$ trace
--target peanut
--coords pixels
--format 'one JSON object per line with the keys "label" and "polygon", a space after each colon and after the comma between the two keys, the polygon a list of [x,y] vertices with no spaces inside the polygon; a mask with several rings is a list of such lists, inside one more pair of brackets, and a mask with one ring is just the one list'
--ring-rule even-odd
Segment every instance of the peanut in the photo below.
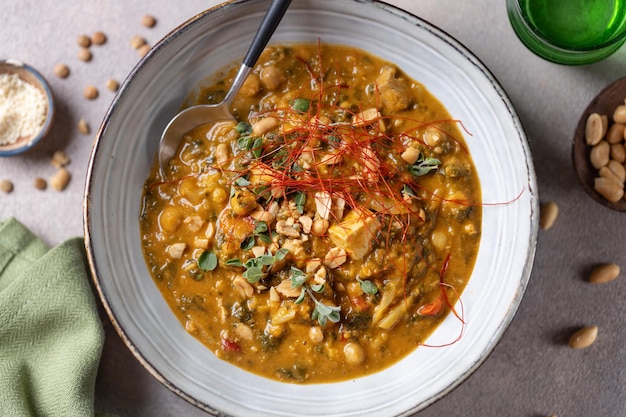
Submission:
{"label": "peanut", "polygon": [[61,167],[49,180],[50,186],[57,191],[61,191],[65,189],[69,182],[71,177],[69,172],[65,168]]}
{"label": "peanut", "polygon": [[[609,124],[603,121],[603,116],[597,113],[593,113],[588,116],[586,123],[585,135],[586,143],[591,146],[598,144],[606,134],[606,125]],[[606,120],[606,115],[604,117]]]}
{"label": "peanut", "polygon": [[570,337],[568,343],[571,348],[576,349],[580,349],[588,347],[594,343],[597,337],[598,330],[598,326],[584,326],[578,330],[573,333]]}
{"label": "peanut", "polygon": [[606,283],[611,281],[615,279],[619,276],[620,272],[620,267],[613,263],[607,263],[598,265],[591,270],[589,277],[589,282],[594,283]]}
{"label": "peanut", "polygon": [[540,227],[544,230],[548,230],[553,226],[558,215],[558,205],[554,202],[547,202],[541,206],[540,213]]}

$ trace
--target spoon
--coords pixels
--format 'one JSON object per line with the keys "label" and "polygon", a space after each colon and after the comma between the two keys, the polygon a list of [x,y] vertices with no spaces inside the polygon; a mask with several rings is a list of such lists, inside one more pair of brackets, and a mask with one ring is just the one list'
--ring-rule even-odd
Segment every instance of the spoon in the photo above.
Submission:
{"label": "spoon", "polygon": [[218,121],[229,120],[235,120],[230,111],[231,104],[274,32],[292,0],[273,0],[263,19],[229,90],[223,100],[219,104],[198,105],[187,108],[178,113],[167,125],[161,137],[159,146],[158,161],[162,176],[165,178],[165,168],[169,160],[175,153],[179,143],[185,133],[201,125]]}
{"label": "spoon", "polygon": [[585,130],[587,118],[593,113],[598,113],[602,115],[607,115],[609,120],[609,125],[612,125],[612,118],[614,110],[618,105],[623,104],[626,97],[626,77],[617,80],[603,89],[588,105],[582,114],[576,129],[572,145],[572,159],[577,179],[581,186],[593,200],[609,208],[617,211],[626,212],[626,199],[623,198],[614,203],[609,201],[597,192],[594,188],[594,178],[599,176],[598,171],[591,165],[590,158],[590,154],[591,146],[587,145],[585,137]]}

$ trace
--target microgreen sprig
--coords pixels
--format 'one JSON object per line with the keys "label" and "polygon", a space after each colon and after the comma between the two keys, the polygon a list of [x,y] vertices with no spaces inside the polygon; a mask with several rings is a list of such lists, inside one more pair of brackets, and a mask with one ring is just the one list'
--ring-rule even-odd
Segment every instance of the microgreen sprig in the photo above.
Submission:
{"label": "microgreen sprig", "polygon": [[358,278],[357,279],[357,280],[359,284],[362,291],[367,294],[372,295],[378,293],[378,288],[372,281],[366,280],[362,280]]}
{"label": "microgreen sprig", "polygon": [[424,154],[420,153],[418,159],[408,168],[412,175],[417,176],[422,176],[427,174],[432,171],[437,169],[441,163],[441,161],[435,158],[429,157],[425,157]]}
{"label": "microgreen sprig", "polygon": [[304,272],[296,267],[291,266],[291,288],[301,288],[301,292],[295,302],[297,304],[302,304],[307,294],[314,303],[315,307],[311,316],[313,320],[317,320],[320,326],[325,326],[329,320],[336,324],[340,319],[340,314],[341,308],[337,306],[333,306],[325,304],[320,301],[315,297],[314,293],[322,293],[324,290],[324,284],[307,284],[308,275]]}
{"label": "microgreen sprig", "polygon": [[216,254],[212,251],[205,251],[198,257],[197,262],[199,269],[205,272],[213,271],[218,265],[218,260]]}
{"label": "microgreen sprig", "polygon": [[244,267],[246,270],[241,274],[249,283],[255,283],[264,278],[267,274],[267,269],[274,265],[276,262],[280,262],[288,255],[289,251],[285,248],[279,248],[273,256],[270,252],[248,260],[244,263],[239,259],[230,259],[225,263],[231,266]]}

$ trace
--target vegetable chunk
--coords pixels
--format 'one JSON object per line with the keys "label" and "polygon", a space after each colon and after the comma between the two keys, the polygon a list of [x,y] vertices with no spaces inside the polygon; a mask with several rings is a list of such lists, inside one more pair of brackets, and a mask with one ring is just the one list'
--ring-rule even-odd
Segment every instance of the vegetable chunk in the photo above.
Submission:
{"label": "vegetable chunk", "polygon": [[380,222],[372,212],[361,209],[354,209],[347,213],[341,223],[330,226],[328,232],[330,238],[333,244],[345,250],[355,259],[362,259],[372,250],[372,242],[381,226]]}

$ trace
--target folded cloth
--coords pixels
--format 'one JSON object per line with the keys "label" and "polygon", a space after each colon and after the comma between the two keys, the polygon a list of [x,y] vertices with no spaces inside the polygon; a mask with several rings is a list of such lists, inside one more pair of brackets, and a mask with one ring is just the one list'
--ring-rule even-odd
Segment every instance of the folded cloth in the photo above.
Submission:
{"label": "folded cloth", "polygon": [[84,246],[81,238],[72,238],[51,249],[18,221],[11,218],[0,223],[0,415],[13,417],[28,416],[94,416],[95,379],[104,341],[104,334],[89,281]]}

